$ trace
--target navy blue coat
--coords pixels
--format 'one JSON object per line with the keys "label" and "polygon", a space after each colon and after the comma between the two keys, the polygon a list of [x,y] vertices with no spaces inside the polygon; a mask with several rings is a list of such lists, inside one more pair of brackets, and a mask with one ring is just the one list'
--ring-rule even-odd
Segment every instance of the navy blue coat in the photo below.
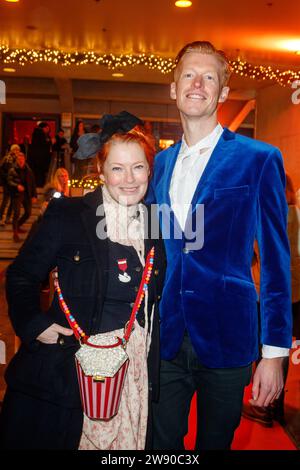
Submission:
{"label": "navy blue coat", "polygon": [[[98,333],[101,320],[102,308],[106,293],[108,266],[108,241],[99,239],[96,235],[96,225],[104,218],[96,215],[97,208],[102,202],[102,190],[98,189],[82,198],[62,198],[51,202],[36,234],[27,244],[9,268],[7,274],[7,295],[9,306],[9,315],[16,333],[21,339],[22,343],[21,347],[7,368],[6,379],[10,388],[65,407],[80,407],[80,398],[75,368],[74,355],[79,346],[74,337],[65,337],[65,344],[43,344],[35,339],[38,335],[54,323],[69,327],[64,315],[58,303],[56,294],[48,312],[41,313],[39,289],[41,283],[53,268],[58,267],[60,285],[66,302],[82,329],[89,335]],[[149,286],[149,301],[157,306],[164,278],[164,254],[162,241],[145,239],[145,248],[147,254],[153,244],[156,250],[153,274]],[[158,389],[159,355],[159,326],[158,313],[156,308],[152,341],[149,357],[149,376],[154,397]]]}

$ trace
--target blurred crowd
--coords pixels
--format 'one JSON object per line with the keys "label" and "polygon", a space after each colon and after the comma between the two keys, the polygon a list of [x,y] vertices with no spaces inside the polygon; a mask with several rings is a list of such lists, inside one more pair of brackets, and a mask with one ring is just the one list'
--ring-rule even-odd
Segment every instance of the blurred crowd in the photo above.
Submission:
{"label": "blurred crowd", "polygon": [[75,127],[70,144],[66,141],[63,128],[58,129],[56,136],[52,138],[50,134],[50,125],[46,122],[40,122],[34,130],[31,137],[25,136],[22,144],[12,144],[0,162],[0,184],[3,188],[0,210],[0,227],[12,224],[13,230],[13,239],[16,243],[20,241],[19,235],[26,232],[24,225],[32,214],[32,204],[37,201],[37,187],[42,189],[42,213],[52,197],[69,196],[69,175],[76,175],[79,179],[86,175],[87,168],[79,168],[72,156],[76,151],[78,137],[86,132],[81,121]]}

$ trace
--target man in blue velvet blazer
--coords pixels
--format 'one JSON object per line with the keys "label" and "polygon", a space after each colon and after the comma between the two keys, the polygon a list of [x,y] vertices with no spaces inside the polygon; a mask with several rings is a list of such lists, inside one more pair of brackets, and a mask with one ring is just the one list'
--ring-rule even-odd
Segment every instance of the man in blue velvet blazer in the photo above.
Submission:
{"label": "man in blue velvet blazer", "polygon": [[[284,191],[285,177],[280,151],[275,147],[234,133],[221,127],[217,120],[217,104],[226,100],[229,90],[226,84],[230,74],[230,67],[224,54],[207,42],[198,41],[185,46],[179,53],[170,95],[177,102],[184,133],[183,140],[156,156],[152,185],[148,199],[158,204],[168,263],[165,285],[161,302],[161,354],[162,358],[160,399],[154,410],[154,449],[182,449],[191,398],[197,390],[198,414],[197,449],[229,449],[236,429],[240,421],[244,388],[249,383],[252,370],[251,364],[258,356],[258,345],[262,345],[263,357],[254,374],[251,403],[258,406],[266,406],[280,395],[283,386],[282,371],[283,357],[288,355],[291,344],[291,314],[289,246],[286,231],[287,208]],[[261,320],[258,326],[257,298],[251,274],[251,263],[255,238],[259,244],[261,263]]]}

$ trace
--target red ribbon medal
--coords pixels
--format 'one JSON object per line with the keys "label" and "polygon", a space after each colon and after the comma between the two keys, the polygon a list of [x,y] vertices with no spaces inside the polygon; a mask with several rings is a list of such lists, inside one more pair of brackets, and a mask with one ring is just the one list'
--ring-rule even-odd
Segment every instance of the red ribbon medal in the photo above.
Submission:
{"label": "red ribbon medal", "polygon": [[130,282],[131,278],[127,272],[126,271],[128,267],[127,263],[127,259],[119,259],[118,261],[117,259],[119,270],[124,274],[119,273],[118,277],[120,281],[126,283]]}

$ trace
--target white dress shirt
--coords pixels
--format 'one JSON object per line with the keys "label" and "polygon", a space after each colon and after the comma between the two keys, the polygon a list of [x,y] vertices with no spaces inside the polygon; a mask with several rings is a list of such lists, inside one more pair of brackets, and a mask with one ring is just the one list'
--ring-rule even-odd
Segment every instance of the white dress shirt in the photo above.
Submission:
{"label": "white dress shirt", "polygon": [[184,136],[182,138],[182,143],[173,172],[169,191],[171,202],[171,207],[174,212],[182,230],[184,230],[185,223],[187,218],[188,212],[194,193],[211,155],[223,131],[222,127],[219,123],[210,134],[193,146],[189,147],[186,142]]}
{"label": "white dress shirt", "polygon": [[[197,186],[209,160],[223,132],[222,126],[218,123],[212,132],[193,146],[189,147],[186,142],[183,135],[182,142],[172,176],[170,186],[169,193],[171,202],[171,206],[182,230],[184,230],[185,225],[190,205]],[[262,358],[271,358],[288,356],[290,349],[267,345],[263,345],[262,350]]]}

